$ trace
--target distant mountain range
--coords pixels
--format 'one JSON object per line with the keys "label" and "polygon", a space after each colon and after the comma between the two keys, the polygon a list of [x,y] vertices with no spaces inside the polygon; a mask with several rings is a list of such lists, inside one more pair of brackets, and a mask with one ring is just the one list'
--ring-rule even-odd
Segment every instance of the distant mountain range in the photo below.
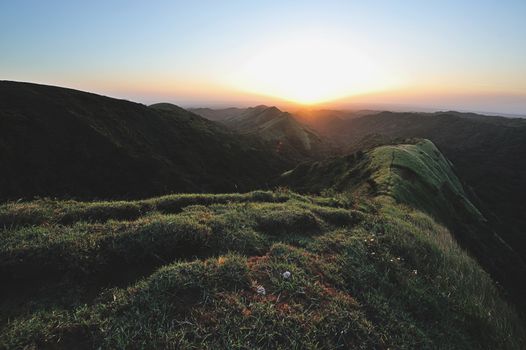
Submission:
{"label": "distant mountain range", "polygon": [[211,120],[218,121],[233,130],[243,135],[260,138],[265,141],[278,152],[287,157],[297,160],[305,160],[322,157],[328,155],[330,151],[330,143],[326,140],[322,139],[318,134],[305,124],[301,123],[293,117],[290,113],[281,111],[276,107],[270,107],[261,105],[256,107],[243,109],[239,108],[232,108],[215,110],[202,108],[200,109],[192,109],[191,111]]}

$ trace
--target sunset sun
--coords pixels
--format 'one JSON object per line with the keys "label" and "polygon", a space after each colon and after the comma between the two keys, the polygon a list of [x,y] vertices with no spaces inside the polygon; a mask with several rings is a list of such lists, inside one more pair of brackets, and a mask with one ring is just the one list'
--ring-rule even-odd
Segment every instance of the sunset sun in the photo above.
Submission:
{"label": "sunset sun", "polygon": [[304,38],[282,41],[261,49],[248,59],[245,65],[239,69],[235,83],[238,88],[254,93],[270,96],[302,104],[316,104],[358,94],[361,94],[392,87],[396,81],[392,74],[388,74],[380,63],[368,56],[364,50],[339,42],[322,38]]}

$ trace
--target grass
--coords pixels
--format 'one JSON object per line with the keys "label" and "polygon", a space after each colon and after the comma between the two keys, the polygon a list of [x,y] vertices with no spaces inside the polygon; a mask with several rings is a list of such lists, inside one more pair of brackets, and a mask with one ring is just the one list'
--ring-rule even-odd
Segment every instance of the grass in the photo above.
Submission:
{"label": "grass", "polygon": [[[125,269],[130,266],[155,266],[176,259],[187,259],[225,253],[231,250],[246,254],[259,254],[268,242],[281,234],[319,232],[323,227],[351,219],[342,214],[340,209],[331,207],[323,208],[309,202],[300,202],[289,197],[295,203],[286,205],[279,202],[289,199],[284,194],[267,192],[254,192],[244,195],[180,195],[139,202],[93,203],[60,202],[46,201],[6,205],[2,215],[11,224],[2,233],[0,264],[0,280],[6,285],[18,286],[18,282],[28,283],[53,278],[65,273],[76,279],[104,275],[108,270]],[[143,215],[139,218],[132,216],[127,220],[121,220],[122,208],[139,208]],[[29,226],[28,213],[36,213],[32,220],[41,224]]]}
{"label": "grass", "polygon": [[462,207],[473,217],[483,220],[482,215],[466,196],[462,184],[455,174],[450,163],[429,140],[418,140],[413,144],[402,144],[377,147],[370,152],[371,162],[370,167],[376,170],[372,178],[377,187],[377,194],[383,194],[390,195],[398,201],[422,209],[435,216],[442,219],[452,213],[443,212],[451,197],[455,197]]}
{"label": "grass", "polygon": [[320,162],[302,165],[282,176],[282,181],[297,190],[315,193],[350,193],[350,196],[360,194],[367,197],[380,198],[386,197],[426,213],[445,226],[450,229],[457,242],[472,255],[505,289],[507,297],[517,308],[523,317],[526,317],[526,301],[524,297],[526,290],[526,266],[515,247],[506,243],[472,202],[467,194],[452,165],[429,140],[411,139],[373,148],[343,157],[339,157]]}
{"label": "grass", "polygon": [[43,200],[25,203],[7,203],[0,210],[5,229],[1,230],[0,264],[3,292],[7,295],[0,304],[1,323],[0,348],[13,349],[25,348],[206,349],[280,349],[395,348],[520,349],[525,346],[525,335],[515,312],[502,298],[490,277],[456,244],[447,230],[425,214],[385,198],[374,200],[345,196],[304,196],[283,189],[273,192],[220,195],[175,195],[134,202],[104,202],[92,203]]}

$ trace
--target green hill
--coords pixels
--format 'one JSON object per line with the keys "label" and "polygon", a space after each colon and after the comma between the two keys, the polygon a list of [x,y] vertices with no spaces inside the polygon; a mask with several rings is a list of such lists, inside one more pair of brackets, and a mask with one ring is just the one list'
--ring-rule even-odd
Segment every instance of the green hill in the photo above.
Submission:
{"label": "green hill", "polygon": [[357,118],[317,120],[320,126],[316,129],[326,137],[338,143],[349,152],[362,148],[363,138],[376,134],[387,140],[405,139],[417,137],[431,140],[454,165],[455,171],[463,183],[469,198],[481,210],[491,226],[509,245],[514,247],[521,255],[523,260],[526,260],[526,205],[524,198],[526,190],[526,120],[448,111],[433,113],[403,113],[381,112]]}
{"label": "green hill", "polygon": [[188,110],[205,118],[210,120],[217,121],[222,121],[234,117],[236,117],[246,112],[247,108],[241,108],[231,107],[229,108],[218,109],[206,108],[192,108],[188,109]]}
{"label": "green hill", "polygon": [[0,81],[0,167],[3,171],[0,180],[0,199],[14,199],[38,196],[52,196],[82,198],[136,198],[171,192],[218,192],[246,190],[264,186],[266,182],[291,165],[274,151],[256,140],[241,137],[222,126],[175,106],[171,109],[152,108],[139,104],[69,89],[25,83]]}
{"label": "green hill", "polygon": [[319,162],[302,164],[282,176],[281,183],[302,192],[325,192],[329,190],[334,193],[347,192],[360,194],[379,198],[386,197],[427,213],[450,229],[458,242],[479,260],[481,264],[500,282],[506,287],[506,292],[524,313],[526,306],[523,296],[526,291],[526,266],[517,252],[507,244],[502,239],[488,224],[486,219],[468,198],[461,183],[451,167],[451,163],[441,154],[434,144],[427,140],[414,139],[402,143],[375,147],[365,151],[359,151],[348,156],[335,158]]}
{"label": "green hill", "polygon": [[276,107],[270,107],[262,105],[260,106],[244,109],[231,108],[219,110],[203,109],[204,108],[192,110],[211,120],[217,120],[231,129],[243,135],[260,138],[265,141],[279,153],[288,158],[295,160],[303,160],[319,158],[328,155],[331,146],[309,127],[297,121],[290,113],[281,111]]}
{"label": "green hill", "polygon": [[77,348],[178,348],[197,349],[336,348],[385,349],[390,348],[523,349],[526,337],[516,314],[505,302],[491,279],[454,241],[448,230],[423,213],[381,198],[304,196],[286,191],[220,195],[174,195],[132,202],[86,202],[41,200],[27,203],[7,203],[0,208],[0,219],[4,228],[0,250],[0,278],[2,285],[0,347],[5,349],[38,348],[68,349]]}

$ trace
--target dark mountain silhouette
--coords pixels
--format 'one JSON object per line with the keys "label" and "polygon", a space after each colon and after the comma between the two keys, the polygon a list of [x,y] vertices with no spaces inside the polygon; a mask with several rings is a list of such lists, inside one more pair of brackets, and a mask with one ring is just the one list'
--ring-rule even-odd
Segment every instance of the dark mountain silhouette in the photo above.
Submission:
{"label": "dark mountain silhouette", "polygon": [[204,108],[189,108],[188,110],[205,118],[210,120],[217,121],[222,121],[231,118],[236,117],[246,112],[247,108],[240,108],[233,107],[229,108],[220,109]]}
{"label": "dark mountain silhouette", "polygon": [[69,89],[34,84],[2,81],[0,85],[0,167],[3,173],[0,179],[0,199],[13,199],[37,196],[69,196],[87,198],[139,197],[170,192],[197,192],[238,191],[262,186],[271,178],[290,165],[260,142],[236,135],[224,127],[178,107],[164,108],[152,108],[139,104]]}

